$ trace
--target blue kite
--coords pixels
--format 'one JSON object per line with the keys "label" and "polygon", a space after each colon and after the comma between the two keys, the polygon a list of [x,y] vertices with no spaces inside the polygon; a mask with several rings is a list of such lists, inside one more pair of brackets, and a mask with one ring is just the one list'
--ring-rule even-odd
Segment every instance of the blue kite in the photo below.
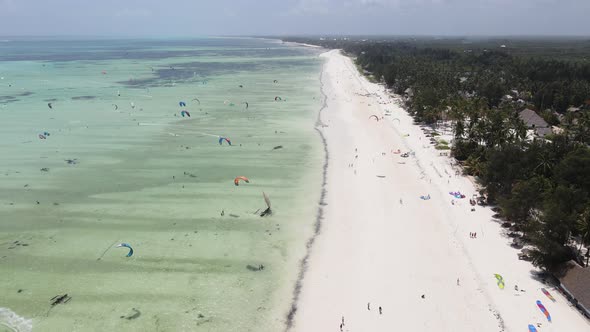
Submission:
{"label": "blue kite", "polygon": [[117,245],[117,248],[124,247],[128,248],[129,250],[129,252],[127,253],[126,257],[130,257],[134,254],[134,250],[133,249],[129,244],[125,243],[121,243]]}

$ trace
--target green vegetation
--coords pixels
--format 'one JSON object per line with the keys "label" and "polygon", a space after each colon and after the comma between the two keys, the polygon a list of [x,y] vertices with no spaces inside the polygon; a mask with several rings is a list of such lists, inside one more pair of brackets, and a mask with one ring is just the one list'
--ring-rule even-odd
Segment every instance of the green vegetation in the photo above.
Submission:
{"label": "green vegetation", "polygon": [[[352,40],[290,39],[331,48],[341,48],[356,58],[356,64],[404,97],[406,109],[417,121],[432,124],[442,121],[452,122],[454,134],[452,154],[464,167],[466,173],[475,176],[484,188],[488,203],[498,205],[501,217],[510,222],[512,230],[520,234],[524,242],[533,245],[533,263],[548,269],[570,259],[584,261],[579,253],[583,244],[590,245],[590,116],[590,41],[569,39],[557,40],[542,39],[526,40],[479,40],[389,39],[369,40],[357,38]],[[518,113],[526,108],[532,110],[548,124],[545,129],[550,133],[552,125],[560,127],[543,138],[527,138],[527,129],[536,128],[524,123]],[[441,141],[435,148],[442,149],[448,146]]]}

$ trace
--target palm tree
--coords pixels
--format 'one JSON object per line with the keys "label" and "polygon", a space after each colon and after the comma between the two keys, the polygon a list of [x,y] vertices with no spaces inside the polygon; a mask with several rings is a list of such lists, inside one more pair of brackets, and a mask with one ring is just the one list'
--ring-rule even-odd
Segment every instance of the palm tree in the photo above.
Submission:
{"label": "palm tree", "polygon": [[552,170],[554,165],[554,161],[550,154],[541,152],[540,151],[537,157],[538,164],[537,165],[534,169],[534,171],[541,170],[541,174],[545,175],[549,174]]}

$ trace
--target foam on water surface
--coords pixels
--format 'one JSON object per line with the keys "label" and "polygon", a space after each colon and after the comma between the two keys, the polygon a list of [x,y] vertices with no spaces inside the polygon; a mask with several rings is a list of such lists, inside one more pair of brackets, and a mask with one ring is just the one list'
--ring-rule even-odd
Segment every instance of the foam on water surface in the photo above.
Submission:
{"label": "foam on water surface", "polygon": [[33,328],[33,324],[32,319],[27,319],[20,316],[8,308],[4,308],[0,307],[0,325],[2,325],[14,332],[30,332]]}

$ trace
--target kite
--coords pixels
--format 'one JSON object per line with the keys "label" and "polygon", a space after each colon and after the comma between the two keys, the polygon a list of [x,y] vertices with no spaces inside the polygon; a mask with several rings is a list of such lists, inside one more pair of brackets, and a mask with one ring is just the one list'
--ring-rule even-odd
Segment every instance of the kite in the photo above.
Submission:
{"label": "kite", "polygon": [[537,300],[536,303],[539,308],[543,313],[546,317],[549,322],[551,322],[551,317],[549,313],[540,300]]}
{"label": "kite", "polygon": [[190,118],[191,116],[189,112],[185,110],[181,111],[182,118],[183,117],[185,117],[186,116]]}
{"label": "kite", "polygon": [[180,107],[186,107],[186,103],[182,101],[180,101],[179,104]]}
{"label": "kite", "polygon": [[231,145],[229,146],[233,145],[231,144],[231,140],[227,138],[223,137],[219,137],[219,141],[218,141],[221,146],[224,140],[229,144],[227,145]]}
{"label": "kite", "polygon": [[129,251],[126,256],[127,257],[131,257],[133,255],[134,251],[132,247],[129,244],[125,243],[121,243],[116,246],[117,248],[124,247],[129,249]]}
{"label": "kite", "polygon": [[235,178],[234,181],[235,186],[239,186],[239,181],[241,180],[247,183],[249,183],[249,179],[247,177],[243,176],[239,176]]}
{"label": "kite", "polygon": [[370,119],[374,117],[376,120],[377,121],[379,121],[379,117],[376,115],[373,115],[369,116],[369,118]]}
{"label": "kite", "polygon": [[556,302],[555,298],[544,288],[541,288],[541,290],[552,302]]}
{"label": "kite", "polygon": [[498,274],[494,274],[494,275],[497,280],[497,284],[500,289],[504,289],[505,285],[504,280],[502,276]]}
{"label": "kite", "polygon": [[282,98],[278,96],[277,96],[273,99],[276,101],[282,101]]}
{"label": "kite", "polygon": [[269,215],[273,214],[272,213],[271,207],[271,203],[269,197],[265,194],[267,193],[263,192],[263,197],[265,202],[267,206],[267,210],[266,208],[260,215],[262,217]]}

